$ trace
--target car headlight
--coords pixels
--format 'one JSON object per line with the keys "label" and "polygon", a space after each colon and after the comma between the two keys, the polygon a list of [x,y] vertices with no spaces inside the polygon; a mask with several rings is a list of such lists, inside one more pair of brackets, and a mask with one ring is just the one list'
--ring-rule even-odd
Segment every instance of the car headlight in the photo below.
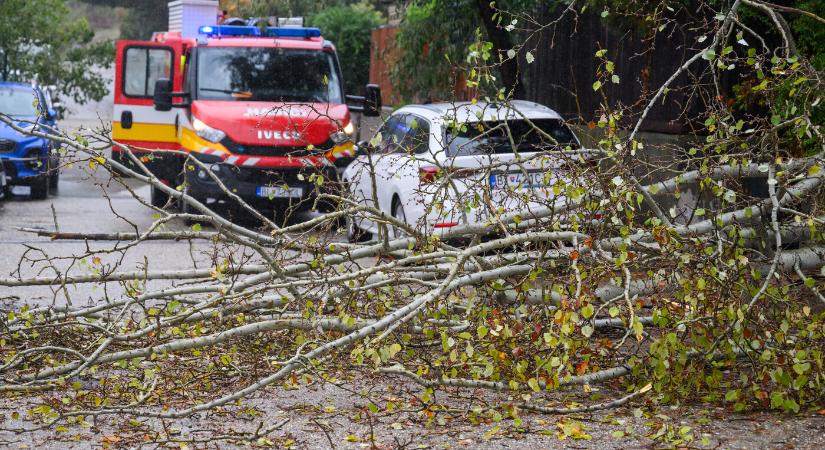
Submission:
{"label": "car headlight", "polygon": [[352,136],[355,130],[354,126],[352,122],[348,122],[346,126],[344,126],[343,130],[347,135]]}
{"label": "car headlight", "polygon": [[192,125],[195,132],[198,136],[210,142],[219,143],[226,135],[223,131],[213,128],[209,126],[200,120],[193,117]]}

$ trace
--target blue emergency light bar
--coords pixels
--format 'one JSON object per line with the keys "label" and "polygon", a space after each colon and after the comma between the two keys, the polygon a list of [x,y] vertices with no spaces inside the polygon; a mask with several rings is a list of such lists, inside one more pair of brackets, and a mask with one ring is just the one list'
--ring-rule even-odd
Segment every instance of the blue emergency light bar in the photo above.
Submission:
{"label": "blue emergency light bar", "polygon": [[203,26],[199,27],[199,34],[211,37],[258,37],[289,38],[306,38],[321,37],[320,29],[316,28],[294,27],[267,27],[263,29],[256,26],[217,25],[211,26]]}

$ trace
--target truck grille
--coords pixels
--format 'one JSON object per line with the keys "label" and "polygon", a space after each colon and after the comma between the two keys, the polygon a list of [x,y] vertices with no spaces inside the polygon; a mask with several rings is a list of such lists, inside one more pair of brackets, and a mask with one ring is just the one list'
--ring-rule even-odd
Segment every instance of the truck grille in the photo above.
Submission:
{"label": "truck grille", "polygon": [[228,138],[224,138],[221,142],[231,153],[240,155],[259,156],[291,156],[298,157],[316,155],[332,148],[334,144],[330,139],[322,145],[317,146],[312,150],[307,150],[306,147],[282,146],[261,146],[240,144],[235,142]]}
{"label": "truck grille", "polygon": [[[266,185],[279,185],[300,186],[309,184],[309,178],[312,173],[317,173],[311,169],[284,169],[280,168],[274,169],[257,169],[236,167],[232,169],[239,180],[261,186]],[[304,176],[304,181],[298,178],[299,173]]]}
{"label": "truck grille", "polygon": [[14,141],[6,139],[0,139],[0,152],[6,153],[7,152],[12,152],[16,149],[17,143]]}

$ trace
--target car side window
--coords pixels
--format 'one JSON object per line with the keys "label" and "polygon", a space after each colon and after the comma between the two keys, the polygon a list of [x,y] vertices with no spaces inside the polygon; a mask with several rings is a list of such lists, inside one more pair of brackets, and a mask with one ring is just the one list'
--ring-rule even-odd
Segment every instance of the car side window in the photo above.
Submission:
{"label": "car side window", "polygon": [[413,153],[418,154],[426,152],[429,147],[430,127],[428,121],[422,117],[411,114],[404,119],[409,129],[402,145],[408,153]]}
{"label": "car side window", "polygon": [[406,133],[405,114],[397,114],[391,116],[387,119],[379,130],[380,140],[376,145],[378,153],[386,154],[398,151],[399,147],[403,140]]}

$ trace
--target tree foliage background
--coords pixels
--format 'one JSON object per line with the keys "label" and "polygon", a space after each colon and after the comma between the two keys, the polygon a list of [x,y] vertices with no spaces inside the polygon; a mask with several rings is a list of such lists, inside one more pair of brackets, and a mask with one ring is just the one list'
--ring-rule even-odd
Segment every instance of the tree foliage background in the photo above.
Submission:
{"label": "tree foliage background", "polygon": [[55,98],[68,97],[79,103],[102,99],[107,93],[107,82],[103,72],[111,67],[114,54],[112,42],[93,42],[94,32],[84,18],[73,21],[67,20],[70,12],[64,0],[5,0],[0,3],[0,79],[16,81],[28,81],[36,78],[40,84],[56,86]]}

